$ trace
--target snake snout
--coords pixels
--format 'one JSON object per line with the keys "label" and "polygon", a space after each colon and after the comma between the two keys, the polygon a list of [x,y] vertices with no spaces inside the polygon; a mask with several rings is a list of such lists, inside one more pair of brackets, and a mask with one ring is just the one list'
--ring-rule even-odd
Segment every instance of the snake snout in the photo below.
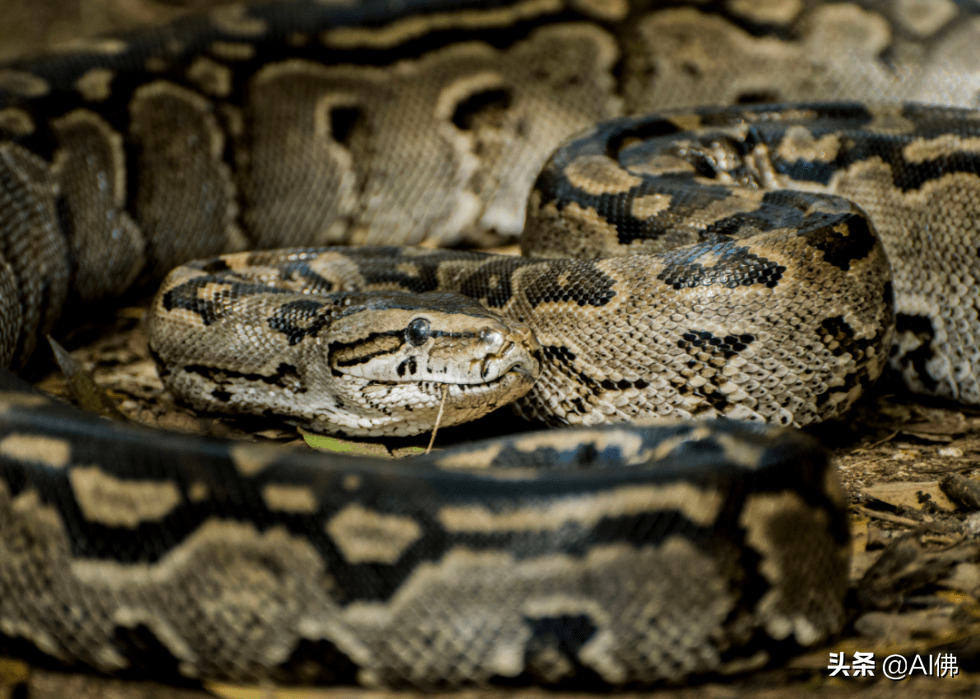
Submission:
{"label": "snake snout", "polygon": [[493,372],[499,377],[512,372],[529,378],[533,382],[540,373],[540,364],[539,360],[540,346],[534,333],[529,328],[515,323],[506,335],[492,328],[484,328],[480,334],[480,338],[487,346],[487,352],[480,366],[482,378],[486,378]]}
{"label": "snake snout", "polygon": [[500,349],[504,344],[505,340],[504,334],[499,330],[488,326],[481,329],[479,333],[480,342],[485,346],[488,355],[498,353]]}

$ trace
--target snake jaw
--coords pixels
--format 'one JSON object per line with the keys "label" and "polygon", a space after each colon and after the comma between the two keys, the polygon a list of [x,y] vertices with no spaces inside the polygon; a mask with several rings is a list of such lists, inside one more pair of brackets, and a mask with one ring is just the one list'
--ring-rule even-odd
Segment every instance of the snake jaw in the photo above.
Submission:
{"label": "snake jaw", "polygon": [[431,431],[437,423],[444,427],[471,421],[518,399],[530,390],[537,375],[521,362],[509,367],[491,380],[480,383],[453,383],[442,381],[396,382],[378,381],[347,375],[338,378],[332,389],[342,399],[343,411],[328,401],[323,402],[320,409],[307,412],[301,420],[291,420],[311,431],[348,436],[410,436]]}

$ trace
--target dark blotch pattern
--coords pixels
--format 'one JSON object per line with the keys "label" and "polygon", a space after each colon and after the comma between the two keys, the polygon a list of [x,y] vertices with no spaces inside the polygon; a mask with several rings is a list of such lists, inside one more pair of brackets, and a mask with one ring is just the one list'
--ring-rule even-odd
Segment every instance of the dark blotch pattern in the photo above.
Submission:
{"label": "dark blotch pattern", "polygon": [[[880,333],[874,337],[861,339],[855,337],[855,330],[846,322],[842,316],[836,316],[822,320],[816,334],[824,345],[829,348],[835,357],[840,357],[847,353],[857,365],[864,365],[868,360],[868,348],[878,346],[880,342]],[[832,389],[816,396],[816,405],[821,406],[835,393]],[[879,332],[885,332],[884,328]]]}
{"label": "dark blotch pattern", "polygon": [[[395,330],[371,333],[361,340],[349,343],[336,341],[329,344],[328,349],[328,355],[332,357],[341,351],[355,347],[369,347],[378,339],[384,337],[398,337],[404,342],[403,332]],[[338,367],[356,366],[378,356],[389,354],[397,350],[401,345],[394,347],[384,346],[376,351],[355,355],[343,360],[335,359],[334,364]],[[404,364],[396,369],[401,376]]]}
{"label": "dark blotch pattern", "polygon": [[[195,364],[185,365],[184,371],[197,374],[220,386],[229,384],[232,380],[241,379],[251,382],[261,382],[271,385],[281,384],[288,377],[299,377],[296,367],[281,362],[275,373],[269,375],[254,373],[246,373],[224,368]],[[214,389],[211,394],[219,400],[227,401],[231,399],[231,394],[219,389]],[[301,393],[305,392],[306,388],[296,388],[294,392]]]}
{"label": "dark blotch pattern", "polygon": [[742,351],[756,339],[751,334],[733,335],[728,335],[724,337],[718,337],[707,331],[690,330],[682,335],[682,339],[677,342],[677,346],[691,354],[702,350],[722,354],[727,360]]}
{"label": "dark blotch pattern", "polygon": [[597,307],[605,306],[617,293],[612,289],[616,281],[604,273],[592,262],[574,262],[566,265],[553,264],[546,267],[541,267],[541,273],[532,279],[525,277],[524,294],[529,305],[534,308],[549,302],[566,303],[573,303],[581,307],[587,305]]}
{"label": "dark blotch pattern", "polygon": [[320,313],[325,304],[309,299],[301,299],[282,304],[268,320],[269,327],[273,330],[286,335],[290,346],[296,345],[307,337],[314,337],[325,327],[330,324],[330,314]]}
{"label": "dark blotch pattern", "polygon": [[216,274],[227,271],[231,268],[229,266],[222,258],[215,258],[208,261],[201,266],[202,270],[210,274]]}
{"label": "dark blotch pattern", "polygon": [[517,269],[534,263],[534,261],[522,258],[509,258],[489,261],[461,280],[457,288],[459,293],[479,301],[490,309],[496,309],[503,308],[513,297],[514,293],[512,276]]}
{"label": "dark blotch pattern", "polygon": [[337,143],[349,147],[352,135],[357,127],[361,126],[366,123],[362,110],[356,107],[335,107],[330,110],[329,116],[331,136]]}
{"label": "dark blotch pattern", "polygon": [[[928,316],[903,314],[896,314],[896,334],[900,335],[904,333],[912,334],[921,342],[920,346],[906,353],[902,359],[902,363],[913,368],[922,384],[928,390],[935,390],[939,383],[930,374],[927,367],[928,362],[934,357],[933,343],[935,336],[935,328]],[[898,346],[893,345],[892,352],[896,350]]]}
{"label": "dark blotch pattern", "polygon": [[[198,315],[205,326],[210,325],[220,318],[227,309],[231,300],[236,297],[246,297],[257,293],[290,294],[289,290],[231,281],[225,276],[209,276],[197,277],[175,287],[164,294],[162,304],[166,311],[170,311],[178,308],[188,310]],[[211,284],[219,285],[223,288],[219,294],[209,293],[210,298],[202,298],[198,291]]]}
{"label": "dark blotch pattern", "polygon": [[458,128],[465,131],[471,130],[480,121],[494,122],[499,121],[510,107],[513,98],[510,92],[504,89],[490,89],[477,92],[458,103],[452,117],[452,123]]}
{"label": "dark blotch pattern", "polygon": [[397,371],[399,377],[404,377],[406,374],[413,375],[417,372],[417,363],[415,357],[410,357],[399,364]]}
{"label": "dark blotch pattern", "polygon": [[864,259],[873,251],[877,244],[877,239],[871,229],[868,221],[860,215],[846,215],[842,217],[828,214],[829,215],[815,215],[807,219],[807,223],[800,231],[800,236],[805,236],[810,244],[824,253],[823,260],[843,271],[850,271],[852,261]]}
{"label": "dark blotch pattern", "polygon": [[[731,242],[726,241],[706,249],[702,247],[681,249],[663,255],[664,269],[657,278],[676,290],[701,286],[723,285],[728,288],[734,288],[759,284],[771,288],[777,286],[786,268],[782,265],[750,252],[747,247],[740,247]],[[707,256],[715,257],[713,263],[708,266],[698,261]]]}
{"label": "dark blotch pattern", "polygon": [[[357,263],[366,285],[378,287],[394,284],[404,291],[423,293],[437,290],[440,286],[438,272],[441,265],[448,261],[480,259],[479,255],[465,252],[447,250],[434,252],[430,255],[410,255],[396,247],[387,246],[367,248],[352,248],[344,253]],[[411,273],[404,271],[407,265],[411,267]]]}
{"label": "dark blotch pattern", "polygon": [[326,640],[315,640],[301,639],[293,648],[287,661],[276,668],[271,675],[273,682],[290,685],[356,685],[358,667],[350,657],[337,648],[335,644]]}
{"label": "dark blotch pattern", "polygon": [[832,346],[831,350],[834,356],[839,357],[848,352],[857,360],[863,358],[864,352],[868,346],[869,341],[865,339],[861,340],[855,338],[855,331],[840,315],[822,320],[818,334],[825,345]]}
{"label": "dark blotch pattern", "polygon": [[595,623],[585,614],[525,619],[531,630],[531,637],[526,643],[524,656],[525,664],[531,674],[540,674],[547,678],[550,674],[549,669],[556,664],[568,664],[578,668],[581,664],[579,654],[583,646],[594,636],[598,629]]}
{"label": "dark blotch pattern", "polygon": [[319,294],[326,294],[335,291],[335,285],[313,270],[307,261],[296,261],[280,265],[281,277],[283,282],[300,283],[312,293]]}
{"label": "dark blotch pattern", "polygon": [[632,388],[640,389],[641,390],[649,386],[649,383],[642,379],[631,381],[624,379],[617,382],[607,379],[606,379],[598,384],[604,389],[610,391],[616,390],[619,391],[623,391]]}

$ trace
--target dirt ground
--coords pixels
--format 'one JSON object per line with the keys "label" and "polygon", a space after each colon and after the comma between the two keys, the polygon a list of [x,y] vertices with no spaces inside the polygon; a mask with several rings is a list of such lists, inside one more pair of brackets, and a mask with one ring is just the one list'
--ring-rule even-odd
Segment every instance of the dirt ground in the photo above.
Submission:
{"label": "dirt ground", "polygon": [[[660,690],[642,696],[723,698],[739,696],[757,699],[796,696],[801,692],[817,697],[944,697],[980,695],[980,479],[980,410],[911,397],[886,380],[856,407],[847,421],[812,430],[832,449],[851,502],[853,542],[852,585],[848,604],[852,617],[844,634],[829,647],[793,659],[785,666],[734,679]],[[162,393],[147,353],[138,307],[127,307],[63,338],[67,347],[119,403],[127,417],[142,423],[221,436],[254,433],[300,448],[307,448],[297,436],[278,425],[233,423],[223,420],[199,420],[173,407]],[[219,3],[212,0],[0,0],[0,60],[74,37],[164,22],[183,12]],[[45,671],[0,658],[0,699],[55,699],[93,697],[132,699],[157,697],[316,698],[394,699],[392,693],[349,689],[323,690],[272,690],[210,685],[201,689],[183,689]],[[921,671],[898,673],[902,661],[891,660],[896,673],[910,676],[898,681],[883,676],[882,660],[897,655],[909,662],[956,662],[957,676],[927,676]],[[850,664],[857,652],[876,654],[875,677],[830,676],[830,653],[845,653]],[[507,414],[491,416],[464,432],[487,435],[529,428]],[[372,451],[410,452],[426,445],[427,438],[368,448]],[[573,696],[532,690],[505,691],[512,699]],[[64,380],[51,373],[39,385],[56,394],[67,394]],[[444,447],[464,437],[460,429],[441,431],[437,442]],[[489,699],[505,692],[477,691],[457,694],[462,699]]]}

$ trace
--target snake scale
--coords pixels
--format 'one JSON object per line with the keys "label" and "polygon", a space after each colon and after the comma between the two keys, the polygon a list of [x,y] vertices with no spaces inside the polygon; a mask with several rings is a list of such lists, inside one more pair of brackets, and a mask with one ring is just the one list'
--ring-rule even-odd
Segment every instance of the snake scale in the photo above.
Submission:
{"label": "snake scale", "polygon": [[[121,676],[447,688],[469,684],[628,687],[752,669],[827,639],[842,628],[849,553],[845,498],[822,446],[791,427],[841,416],[889,361],[914,390],[977,404],[980,140],[976,107],[980,84],[980,19],[968,5],[936,1],[631,3],[589,1],[324,3],[297,0],[262,6],[232,6],[134,36],[96,40],[0,67],[0,360],[0,531],[0,651]],[[172,267],[195,259],[169,276],[155,300],[151,344],[166,384],[199,408],[273,412],[315,429],[366,433],[428,430],[444,396],[452,423],[522,394],[516,409],[529,418],[576,427],[495,439],[395,463],[154,432],[102,420],[34,393],[17,375],[48,331],[96,304],[157,283]],[[524,228],[525,259],[429,249],[516,235]],[[402,392],[415,415],[392,419]],[[663,417],[652,427],[600,423]],[[245,367],[242,338],[261,348]],[[315,353],[327,354],[327,368],[307,368]],[[359,401],[373,413],[345,418]]]}

